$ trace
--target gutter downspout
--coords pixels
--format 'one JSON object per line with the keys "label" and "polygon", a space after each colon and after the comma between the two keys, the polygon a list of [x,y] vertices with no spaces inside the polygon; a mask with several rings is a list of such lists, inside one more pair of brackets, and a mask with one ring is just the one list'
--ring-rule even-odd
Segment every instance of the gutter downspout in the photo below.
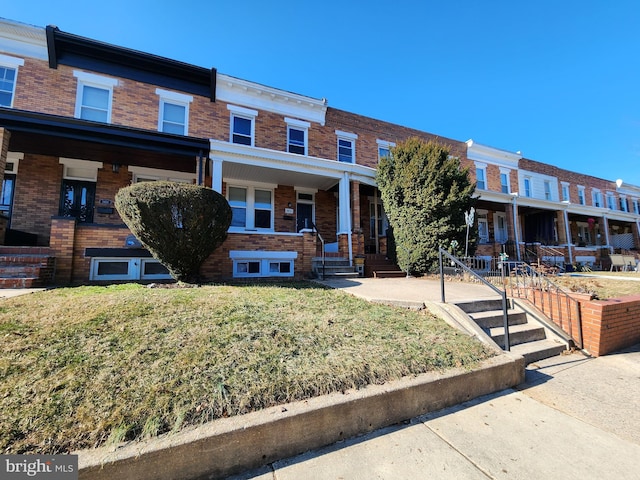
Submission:
{"label": "gutter downspout", "polygon": [[516,245],[517,260],[521,262],[521,256],[519,242],[518,226],[517,203],[518,193],[512,193],[513,199],[513,215],[514,233],[514,237]]}

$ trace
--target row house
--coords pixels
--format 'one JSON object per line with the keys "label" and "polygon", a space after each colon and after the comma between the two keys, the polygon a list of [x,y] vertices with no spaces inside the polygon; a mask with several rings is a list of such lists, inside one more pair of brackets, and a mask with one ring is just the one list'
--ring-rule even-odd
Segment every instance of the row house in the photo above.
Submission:
{"label": "row house", "polygon": [[51,259],[57,284],[101,281],[166,279],[167,271],[144,250],[123,223],[113,205],[117,190],[131,183],[164,179],[208,186],[226,196],[234,215],[227,239],[204,264],[201,273],[207,279],[283,277],[304,278],[312,273],[312,261],[323,250],[352,262],[360,254],[386,256],[388,225],[375,179],[377,163],[399,142],[413,136],[445,143],[477,184],[478,255],[493,257],[505,251],[513,258],[527,259],[532,250],[546,258],[569,263],[588,263],[606,268],[607,256],[617,248],[630,250],[638,247],[640,188],[567,171],[470,140],[466,143],[332,108],[327,101],[269,87],[204,68],[74,35],[50,26],[42,28],[0,18],[0,167],[5,171],[0,202],[0,236],[5,254],[27,246]]}
{"label": "row house", "polygon": [[144,250],[124,225],[113,205],[117,190],[131,183],[163,179],[209,186],[226,197],[234,214],[227,240],[204,264],[201,273],[207,279],[282,277],[308,277],[319,248],[351,261],[359,254],[385,255],[387,224],[375,179],[376,164],[396,143],[413,136],[445,142],[454,154],[465,160],[466,144],[328,107],[326,101],[265,86],[200,67],[74,35],[52,27],[41,28],[0,19],[0,167],[5,169],[0,220],[5,246],[33,246],[55,258],[55,283],[127,280],[150,280],[168,278],[167,271]]}
{"label": "row house", "polygon": [[593,268],[608,269],[611,265],[609,254],[616,252],[628,253],[635,256],[640,242],[640,187],[627,184],[621,179],[610,181],[570,171],[525,158],[518,152],[514,153],[478,144],[469,139],[467,156],[475,173],[478,200],[477,219],[479,238],[478,256],[494,257],[506,252],[512,260],[540,261],[557,265],[586,265]]}

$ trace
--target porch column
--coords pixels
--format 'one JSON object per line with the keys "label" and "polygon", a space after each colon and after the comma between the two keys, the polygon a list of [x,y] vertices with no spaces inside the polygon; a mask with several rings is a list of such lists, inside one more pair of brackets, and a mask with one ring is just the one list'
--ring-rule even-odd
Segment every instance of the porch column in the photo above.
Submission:
{"label": "porch column", "polygon": [[634,223],[632,228],[634,236],[634,245],[636,248],[640,248],[640,220],[636,220],[636,222]]}
{"label": "porch column", "polygon": [[364,237],[361,225],[360,181],[353,181],[350,186],[351,194],[351,216],[352,234],[352,238],[351,240],[353,243],[351,252],[357,255],[364,254]]}
{"label": "porch column", "polygon": [[566,241],[569,258],[569,264],[573,264],[572,238],[571,235],[567,209],[563,210],[563,214],[566,236]]}
{"label": "porch column", "polygon": [[605,237],[606,245],[609,249],[612,254],[613,252],[613,248],[610,243],[609,228],[608,220],[606,215],[603,215],[604,227],[605,233]]}
{"label": "porch column", "polygon": [[512,194],[513,198],[512,208],[513,210],[513,218],[514,238],[516,246],[517,260],[521,262],[520,243],[519,239],[518,210],[517,203],[518,193]]}
{"label": "porch column", "polygon": [[211,188],[215,191],[221,194],[223,193],[222,186],[223,181],[222,174],[223,159],[215,157],[210,157],[212,164],[211,172],[212,178],[212,184]]}
{"label": "porch column", "polygon": [[338,202],[339,200],[339,214],[340,224],[338,227],[338,235],[347,235],[348,239],[349,260],[352,261],[353,254],[351,240],[352,229],[351,216],[350,180],[350,176],[348,172],[343,172],[343,176],[339,182],[339,187],[338,191],[339,195]]}
{"label": "porch column", "polygon": [[0,172],[4,172],[6,167],[6,163],[9,149],[9,143],[11,135],[11,132],[0,126]]}

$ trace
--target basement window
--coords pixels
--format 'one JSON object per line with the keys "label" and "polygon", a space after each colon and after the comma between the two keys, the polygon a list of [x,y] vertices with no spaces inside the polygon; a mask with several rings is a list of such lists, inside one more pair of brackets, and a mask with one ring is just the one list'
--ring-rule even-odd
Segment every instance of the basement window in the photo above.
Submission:
{"label": "basement window", "polygon": [[297,252],[287,251],[278,252],[272,251],[231,251],[229,255],[233,263],[233,278],[240,278],[293,277],[294,273],[294,262],[297,257]]}

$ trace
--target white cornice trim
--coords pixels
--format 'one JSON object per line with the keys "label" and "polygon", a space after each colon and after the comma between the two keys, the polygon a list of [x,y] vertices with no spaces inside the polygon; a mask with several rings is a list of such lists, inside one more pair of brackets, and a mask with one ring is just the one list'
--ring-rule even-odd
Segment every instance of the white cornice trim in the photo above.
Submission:
{"label": "white cornice trim", "polygon": [[470,160],[475,160],[512,169],[517,169],[519,160],[522,159],[522,155],[518,153],[514,153],[488,146],[475,143],[471,138],[465,142],[467,145],[467,158]]}
{"label": "white cornice trim", "polygon": [[45,29],[5,19],[0,19],[0,51],[6,52],[15,55],[36,58],[42,60],[47,60],[48,56]]}
{"label": "white cornice trim", "polygon": [[269,168],[282,169],[301,173],[314,174],[334,178],[338,180],[342,179],[345,172],[349,173],[351,178],[365,184],[375,186],[376,169],[369,167],[343,162],[273,150],[231,143],[210,139],[210,159],[220,158],[224,160],[233,160],[247,164],[252,164]]}
{"label": "white cornice trim", "polygon": [[216,91],[216,98],[221,101],[293,117],[324,125],[327,108],[327,103],[325,99],[318,99],[280,90],[222,74],[217,74]]}

